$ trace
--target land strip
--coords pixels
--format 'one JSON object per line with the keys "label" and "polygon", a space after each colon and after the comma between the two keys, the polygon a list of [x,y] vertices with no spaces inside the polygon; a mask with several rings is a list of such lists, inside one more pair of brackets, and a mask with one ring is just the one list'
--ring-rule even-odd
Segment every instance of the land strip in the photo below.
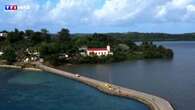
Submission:
{"label": "land strip", "polygon": [[170,103],[164,99],[159,97],[142,92],[137,91],[135,90],[129,89],[119,86],[112,84],[108,84],[110,83],[100,81],[90,78],[83,76],[78,75],[80,74],[75,74],[68,72],[67,72],[53,68],[49,67],[38,62],[34,62],[33,64],[37,66],[37,67],[41,69],[49,72],[52,73],[63,76],[70,79],[76,80],[93,87],[101,91],[110,95],[120,96],[123,97],[131,99],[134,99],[139,101],[147,105],[152,110],[174,110]]}
{"label": "land strip", "polygon": [[30,67],[26,67],[22,68],[24,67],[17,65],[8,65],[2,64],[1,63],[0,68],[8,68],[19,69],[31,71],[43,71],[41,69],[37,68]]}

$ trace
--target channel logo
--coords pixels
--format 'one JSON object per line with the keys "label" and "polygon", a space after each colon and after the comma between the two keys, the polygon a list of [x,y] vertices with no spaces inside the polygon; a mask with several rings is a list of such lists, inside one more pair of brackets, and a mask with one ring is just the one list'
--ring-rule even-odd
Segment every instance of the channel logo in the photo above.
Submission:
{"label": "channel logo", "polygon": [[24,10],[30,10],[30,6],[28,5],[19,5],[21,6],[17,5],[5,5],[5,11],[17,11],[21,10],[19,11]]}
{"label": "channel logo", "polygon": [[16,11],[18,8],[18,6],[16,5],[5,5],[5,10],[8,11]]}

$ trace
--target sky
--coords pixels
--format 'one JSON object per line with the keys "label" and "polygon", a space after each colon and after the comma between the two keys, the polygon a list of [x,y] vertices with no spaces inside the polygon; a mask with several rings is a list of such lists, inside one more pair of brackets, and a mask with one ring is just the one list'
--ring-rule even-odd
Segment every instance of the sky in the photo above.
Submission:
{"label": "sky", "polygon": [[[77,33],[112,32],[151,32],[174,33],[182,33],[195,32],[195,0],[0,0],[0,30],[12,30],[15,28],[22,30],[30,29],[37,30],[44,28],[48,29],[52,33],[58,32],[62,28],[68,28],[71,33]],[[5,11],[5,5],[11,5],[15,3],[18,7],[18,11]]]}

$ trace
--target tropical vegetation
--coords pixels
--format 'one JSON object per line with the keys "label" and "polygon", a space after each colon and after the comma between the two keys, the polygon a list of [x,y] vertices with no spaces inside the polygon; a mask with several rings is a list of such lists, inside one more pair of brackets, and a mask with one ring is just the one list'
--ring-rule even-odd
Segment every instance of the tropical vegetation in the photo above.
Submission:
{"label": "tropical vegetation", "polygon": [[[71,64],[90,63],[106,63],[123,61],[127,60],[144,59],[169,59],[173,58],[173,51],[161,45],[157,45],[153,44],[152,40],[145,39],[147,40],[142,39],[139,45],[132,41],[135,41],[131,37],[137,37],[133,35],[130,37],[121,36],[120,34],[117,38],[117,34],[101,34],[97,33],[91,34],[70,34],[68,29],[62,28],[57,34],[53,34],[49,33],[47,29],[41,29],[40,31],[36,31],[30,30],[20,31],[16,29],[10,32],[2,31],[7,33],[6,39],[0,39],[0,50],[5,53],[1,56],[1,59],[5,60],[9,63],[18,62],[22,62],[25,57],[27,56],[26,49],[30,49],[32,51],[38,51],[40,54],[40,58],[43,58],[47,62],[53,65],[57,65],[71,63]],[[97,57],[99,56],[82,56],[80,53],[79,48],[84,47],[82,46],[89,47],[105,47],[109,44],[114,54],[112,55]],[[68,58],[58,58],[61,53],[68,55]]]}

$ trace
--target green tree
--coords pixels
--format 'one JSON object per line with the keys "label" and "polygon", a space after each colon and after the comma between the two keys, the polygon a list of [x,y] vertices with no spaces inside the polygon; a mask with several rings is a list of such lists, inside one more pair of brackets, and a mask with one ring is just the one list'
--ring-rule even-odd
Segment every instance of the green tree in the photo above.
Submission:
{"label": "green tree", "polygon": [[61,64],[61,60],[59,59],[59,55],[57,54],[53,54],[51,55],[46,58],[49,62],[51,64],[55,66],[57,66]]}
{"label": "green tree", "polygon": [[51,39],[50,35],[47,33],[50,32],[46,29],[41,29],[41,35],[42,33],[41,37],[42,37],[44,41],[49,42]]}
{"label": "green tree", "polygon": [[31,42],[33,42],[33,44],[37,44],[43,41],[43,38],[41,36],[41,32],[36,32],[32,34],[31,38]]}
{"label": "green tree", "polygon": [[18,41],[23,40],[24,35],[23,37],[24,33],[24,32],[21,31],[21,32],[17,29],[16,28],[13,32],[9,32],[8,35],[7,40],[9,41],[7,42],[14,43]]}
{"label": "green tree", "polygon": [[66,42],[70,41],[70,34],[68,29],[63,28],[59,33],[58,31],[58,40],[61,42]]}
{"label": "green tree", "polygon": [[43,57],[47,57],[53,54],[59,54],[61,50],[61,45],[58,43],[52,42],[54,43],[42,43],[40,47],[39,46],[40,55]]}
{"label": "green tree", "polygon": [[4,52],[4,53],[2,57],[2,58],[6,60],[8,64],[11,64],[16,61],[16,57],[17,57],[15,50],[11,47],[8,47]]}
{"label": "green tree", "polygon": [[28,36],[32,35],[34,32],[33,30],[25,30],[25,35]]}

